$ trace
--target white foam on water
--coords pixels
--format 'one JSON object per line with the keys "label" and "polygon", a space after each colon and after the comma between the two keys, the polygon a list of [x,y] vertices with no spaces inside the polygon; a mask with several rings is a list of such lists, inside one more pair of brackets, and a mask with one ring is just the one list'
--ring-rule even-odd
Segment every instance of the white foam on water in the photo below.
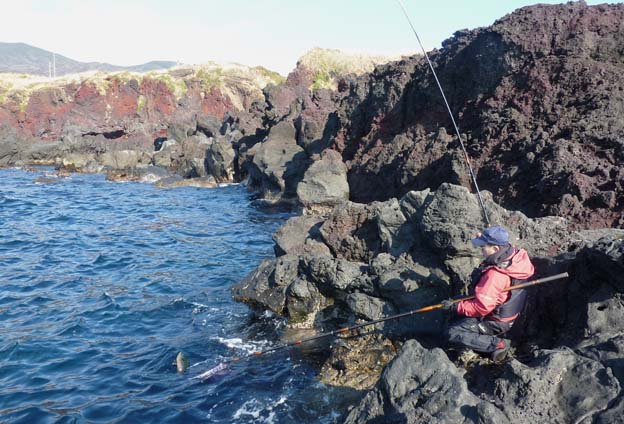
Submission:
{"label": "white foam on water", "polygon": [[243,416],[250,416],[257,420],[260,416],[260,412],[262,411],[262,406],[259,401],[258,402],[255,398],[245,402],[233,415],[232,418],[239,419]]}
{"label": "white foam on water", "polygon": [[187,302],[194,307],[192,313],[194,314],[198,314],[206,310],[212,311],[213,312],[219,308],[217,308],[211,307],[207,305],[201,303],[195,302],[189,302],[191,301]]}
{"label": "white foam on water", "polygon": [[284,394],[277,401],[271,404],[263,405],[261,402],[254,398],[246,402],[233,414],[232,419],[237,420],[247,417],[252,417],[254,421],[260,423],[273,424],[275,423],[276,415],[275,408],[286,403],[287,398]]}
{"label": "white foam on water", "polygon": [[260,341],[249,342],[245,342],[240,338],[232,338],[214,337],[213,340],[216,340],[229,348],[234,349],[241,350],[249,354],[256,352],[265,348],[269,346],[270,342],[266,340]]}

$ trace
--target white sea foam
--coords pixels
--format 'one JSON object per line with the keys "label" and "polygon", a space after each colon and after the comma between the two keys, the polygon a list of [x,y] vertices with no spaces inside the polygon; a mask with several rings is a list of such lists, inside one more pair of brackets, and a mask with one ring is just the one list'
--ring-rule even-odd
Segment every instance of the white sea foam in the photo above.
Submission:
{"label": "white sea foam", "polygon": [[269,341],[265,340],[261,341],[252,341],[245,342],[240,338],[228,338],[216,337],[212,338],[223,344],[229,348],[234,349],[241,350],[249,354],[263,349],[270,345]]}
{"label": "white sea foam", "polygon": [[235,420],[239,420],[242,418],[253,418],[254,422],[261,423],[271,424],[275,423],[276,414],[275,409],[279,406],[285,404],[287,397],[283,394],[277,401],[263,406],[261,402],[254,398],[246,402],[233,414],[232,418]]}

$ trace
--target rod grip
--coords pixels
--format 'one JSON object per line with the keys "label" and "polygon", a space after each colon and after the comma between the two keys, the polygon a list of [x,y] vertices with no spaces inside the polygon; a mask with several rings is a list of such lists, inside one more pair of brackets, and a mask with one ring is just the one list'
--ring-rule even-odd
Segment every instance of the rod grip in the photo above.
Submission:
{"label": "rod grip", "polygon": [[542,278],[539,279],[535,281],[536,283],[539,282],[541,283],[555,280],[569,277],[569,275],[567,272],[563,272],[565,273],[562,273],[546,277]]}

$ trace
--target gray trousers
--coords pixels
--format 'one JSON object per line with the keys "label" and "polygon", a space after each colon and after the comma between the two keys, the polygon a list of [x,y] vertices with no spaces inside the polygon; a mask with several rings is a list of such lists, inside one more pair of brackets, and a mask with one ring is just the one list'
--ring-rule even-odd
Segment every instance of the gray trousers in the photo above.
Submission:
{"label": "gray trousers", "polygon": [[498,344],[502,339],[500,335],[507,332],[511,327],[513,323],[509,323],[483,319],[464,317],[450,323],[447,329],[446,335],[448,342],[452,344],[466,347],[479,352],[490,353],[495,351]]}

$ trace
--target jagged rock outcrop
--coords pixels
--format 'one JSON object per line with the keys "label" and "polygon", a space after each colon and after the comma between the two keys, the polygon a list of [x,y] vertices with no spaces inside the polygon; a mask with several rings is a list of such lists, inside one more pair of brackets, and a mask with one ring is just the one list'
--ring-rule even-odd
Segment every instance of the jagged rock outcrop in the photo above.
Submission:
{"label": "jagged rock outcrop", "polygon": [[[572,275],[570,281],[547,284],[530,292],[527,310],[510,335],[517,347],[519,358],[499,374],[488,368],[468,370],[466,395],[457,395],[461,403],[439,406],[440,399],[427,395],[436,389],[446,394],[456,383],[442,383],[463,373],[440,350],[434,360],[426,349],[419,347],[440,370],[441,375],[406,378],[414,370],[397,372],[395,379],[403,385],[424,379],[422,384],[403,392],[390,389],[388,365],[376,387],[348,417],[349,422],[375,422],[382,415],[393,422],[421,422],[435,418],[442,422],[518,422],[521,413],[518,397],[537,416],[547,416],[555,422],[600,417],[620,397],[622,370],[618,354],[623,346],[620,339],[624,334],[621,300],[624,290],[618,269],[622,267],[624,229],[570,231],[570,222],[563,218],[549,217],[531,219],[519,212],[507,211],[492,201],[492,196],[486,192],[483,197],[491,221],[509,227],[513,244],[528,250],[535,260],[537,277],[567,271]],[[482,214],[475,196],[461,186],[443,184],[435,191],[410,192],[402,198],[366,205],[347,203],[339,205],[325,218],[304,215],[290,219],[275,235],[277,259],[264,262],[261,267],[232,289],[234,298],[260,309],[270,309],[289,318],[289,324],[325,331],[430,305],[450,296],[466,292],[470,274],[479,261],[477,250],[470,247],[469,240],[482,226]],[[390,346],[407,338],[424,338],[430,344],[442,333],[447,317],[438,311],[374,326],[379,338],[368,338],[366,343],[342,338],[323,365],[321,379],[327,383],[366,388],[375,382],[383,365],[393,356]],[[577,385],[595,387],[595,396],[580,404],[574,401],[581,394],[574,391]],[[569,370],[561,380],[554,380],[555,363]],[[544,393],[554,384],[560,384],[558,393]],[[415,354],[411,343],[408,363]]]}
{"label": "jagged rock outcrop", "polygon": [[[624,128],[618,116],[624,99],[624,65],[621,47],[624,42],[620,23],[624,18],[624,6],[618,5],[588,6],[581,1],[562,5],[540,5],[521,9],[501,19],[489,27],[459,32],[438,51],[431,52],[431,58],[466,140],[482,188],[490,190],[499,203],[534,216],[552,215],[567,216],[584,227],[622,226],[621,213],[624,203],[621,168],[616,164],[622,161]],[[465,165],[455,159],[452,152],[459,147],[449,136],[452,130],[429,69],[419,57],[379,67],[366,79],[360,80],[338,109],[341,125],[334,143],[341,151],[349,169],[349,181],[352,200],[365,202],[402,196],[406,191],[428,187],[435,189],[443,181],[457,183],[458,175],[467,185]],[[447,130],[440,133],[439,124]]]}
{"label": "jagged rock outcrop", "polygon": [[[460,128],[481,187],[491,192],[498,203],[533,217],[554,215],[568,217],[577,228],[621,226],[624,207],[624,176],[618,164],[624,159],[622,145],[624,127],[619,117],[624,98],[621,22],[624,17],[624,8],[621,4],[588,6],[581,1],[562,5],[540,5],[523,8],[499,20],[489,27],[460,31],[430,55]],[[339,151],[347,168],[350,200],[364,203],[399,198],[411,190],[435,189],[444,182],[469,186],[468,172],[445,107],[426,62],[420,55],[378,66],[370,75],[337,77],[334,91],[300,89],[310,85],[314,75],[302,66],[292,73],[285,84],[265,91],[265,105],[258,110],[263,131],[268,131],[276,124],[287,120],[295,125],[298,143],[310,156],[328,149]]]}
{"label": "jagged rock outcrop", "polygon": [[201,130],[206,130],[204,123],[216,118],[218,129],[224,117],[236,112],[248,109],[253,102],[263,98],[262,89],[268,84],[279,84],[284,78],[263,68],[246,68],[242,66],[219,66],[213,64],[186,68],[177,68],[167,71],[144,73],[80,74],[50,81],[8,74],[0,77],[0,125],[13,130],[12,134],[0,135],[0,144],[8,142],[13,138],[22,145],[38,141],[53,142],[61,140],[76,142],[102,138],[111,144],[130,141],[149,148],[155,140],[166,138],[181,141]]}
{"label": "jagged rock outcrop", "polygon": [[[416,336],[422,343],[408,341],[374,387],[346,417],[347,422],[519,422],[525,419],[558,422],[617,422],[623,407],[621,355],[624,313],[622,306],[622,230],[604,228],[623,226],[624,182],[618,163],[622,161],[624,128],[617,116],[623,101],[622,57],[624,9],[621,5],[588,6],[580,1],[563,5],[540,5],[521,9],[486,28],[458,32],[431,56],[463,135],[480,183],[490,222],[508,227],[515,245],[525,248],[534,259],[537,277],[568,271],[569,281],[547,284],[530,292],[527,308],[510,333],[516,347],[517,359],[497,368],[485,363],[461,372],[442,351],[422,348],[422,344],[433,347],[446,319],[441,312],[375,326],[380,339],[367,339],[378,357],[386,340],[397,343]],[[418,56],[377,67],[369,76],[341,78],[333,94],[321,93],[314,103],[310,94],[292,89],[268,92],[266,109],[258,109],[263,128],[268,134],[277,123],[293,122],[297,141],[312,160],[329,149],[339,152],[346,167],[350,201],[339,204],[321,217],[285,224],[301,234],[290,238],[285,230],[277,237],[279,258],[267,264],[290,260],[288,288],[272,282],[271,275],[261,276],[257,293],[250,284],[233,287],[234,297],[266,309],[274,297],[266,287],[279,291],[281,313],[289,318],[289,295],[296,292],[294,322],[323,331],[424,306],[466,291],[470,273],[480,260],[468,240],[483,227],[482,212],[474,196],[465,188],[471,185],[445,109],[426,63]],[[366,346],[344,339],[323,364],[321,380],[362,388],[375,379],[362,377],[353,361],[375,374],[366,357]],[[308,106],[315,111],[312,120],[326,116],[323,129],[301,117]],[[296,183],[300,200],[304,195],[306,171]]]}

